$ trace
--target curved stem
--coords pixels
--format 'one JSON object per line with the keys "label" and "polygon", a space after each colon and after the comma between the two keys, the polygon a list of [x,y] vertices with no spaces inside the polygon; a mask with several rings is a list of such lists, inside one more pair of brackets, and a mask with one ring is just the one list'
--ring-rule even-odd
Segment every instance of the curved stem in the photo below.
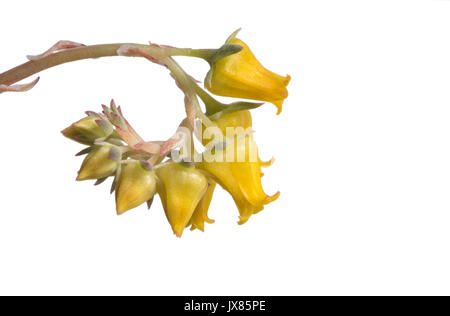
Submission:
{"label": "curved stem", "polygon": [[[201,108],[197,98],[197,94],[195,88],[196,84],[190,76],[186,74],[179,64],[174,60],[170,58],[166,60],[168,67],[181,86],[183,91],[192,103],[193,109],[194,107],[196,117],[198,117],[206,127],[216,126],[203,112]],[[190,123],[195,125],[194,120]],[[194,126],[191,127],[194,129]],[[188,115],[189,120],[189,112]],[[197,137],[200,135],[196,135]]]}
{"label": "curved stem", "polygon": [[154,56],[164,57],[171,56],[187,56],[204,58],[212,53],[215,49],[187,49],[167,47],[161,47],[150,45],[146,45],[130,43],[116,43],[114,44],[106,44],[85,46],[76,48],[67,49],[33,61],[29,61],[25,63],[0,74],[0,84],[11,85],[21,80],[38,73],[46,69],[62,64],[78,60],[103,57],[118,56],[117,50],[124,45],[129,45],[138,47]]}

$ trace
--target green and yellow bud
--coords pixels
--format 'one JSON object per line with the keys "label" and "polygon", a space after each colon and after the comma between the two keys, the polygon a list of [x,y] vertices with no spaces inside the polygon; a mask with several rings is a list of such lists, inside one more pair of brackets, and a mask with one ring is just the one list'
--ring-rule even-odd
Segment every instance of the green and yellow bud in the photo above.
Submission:
{"label": "green and yellow bud", "polygon": [[158,187],[158,192],[160,196],[166,216],[176,236],[181,237],[184,229],[189,223],[193,214],[202,198],[204,197],[208,187],[208,180],[202,172],[193,167],[187,166],[183,163],[169,162],[156,169],[156,173],[161,183]]}
{"label": "green and yellow bud", "polygon": [[77,180],[79,181],[97,179],[102,179],[110,176],[114,174],[119,166],[121,157],[121,150],[117,146],[109,145],[104,145],[100,146],[95,146],[89,153],[84,160],[78,174]]}
{"label": "green and yellow bud", "polygon": [[64,136],[74,141],[81,143],[81,144],[92,145],[96,139],[108,137],[113,133],[113,129],[109,122],[95,117],[88,116],[74,123],[65,129],[61,132]]}
{"label": "green and yellow bud", "polygon": [[156,185],[157,181],[155,172],[146,168],[140,161],[135,160],[123,164],[119,177],[116,184],[116,206],[117,214],[119,215],[148,201],[153,197],[156,192]]}

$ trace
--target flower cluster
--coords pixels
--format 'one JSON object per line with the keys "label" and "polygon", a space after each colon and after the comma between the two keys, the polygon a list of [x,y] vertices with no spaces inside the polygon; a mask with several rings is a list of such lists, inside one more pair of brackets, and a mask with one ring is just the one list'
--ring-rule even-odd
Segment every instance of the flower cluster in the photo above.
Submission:
{"label": "flower cluster", "polygon": [[[283,77],[268,70],[261,65],[247,45],[236,37],[236,31],[219,50],[203,50],[181,49],[153,44],[145,46],[122,45],[117,51],[118,55],[143,57],[168,68],[177,85],[185,95],[186,118],[181,122],[175,134],[165,141],[145,141],[125,118],[120,107],[113,101],[100,112],[86,111],[87,116],[74,123],[61,132],[69,139],[88,146],[77,155],[86,155],[77,176],[77,181],[94,180],[96,185],[113,178],[111,193],[115,192],[116,210],[120,215],[145,203],[150,207],[155,195],[159,195],[164,211],[175,235],[180,237],[186,227],[203,231],[205,224],[214,222],[207,214],[217,184],[231,195],[239,212],[239,224],[243,224],[253,215],[263,210],[264,206],[278,198],[279,194],[269,195],[264,192],[261,182],[262,168],[270,166],[273,161],[263,162],[259,157],[253,134],[251,110],[263,104],[240,101],[229,104],[221,103],[202,88],[174,61],[173,56],[180,55],[199,57],[205,59],[211,67],[204,81],[205,88],[214,95],[271,102],[276,106],[279,114],[284,100],[288,94],[286,87],[290,80],[289,76]],[[193,144],[193,137],[198,138],[204,146],[199,153]],[[53,51],[48,51],[42,56],[37,58],[51,58]],[[72,49],[84,49],[81,45],[74,45]]]}

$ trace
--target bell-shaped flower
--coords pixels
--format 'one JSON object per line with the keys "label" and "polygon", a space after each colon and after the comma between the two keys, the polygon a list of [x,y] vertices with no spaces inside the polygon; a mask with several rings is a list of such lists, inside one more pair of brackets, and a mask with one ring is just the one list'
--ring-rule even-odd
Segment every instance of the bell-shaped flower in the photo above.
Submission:
{"label": "bell-shaped flower", "polygon": [[116,210],[119,215],[129,210],[137,207],[153,198],[153,197],[156,192],[156,187],[157,179],[154,171],[149,169],[145,163],[136,160],[132,160],[123,164],[115,186],[116,196]]}
{"label": "bell-shaped flower", "polygon": [[160,196],[166,216],[176,236],[181,238],[184,228],[188,225],[195,210],[207,191],[208,185],[208,181],[205,175],[199,170],[192,166],[187,166],[187,163],[178,163],[170,161],[157,167],[155,171],[160,181],[158,188],[158,192]]}
{"label": "bell-shaped flower", "polygon": [[278,109],[277,114],[281,113],[283,101],[288,95],[287,86],[290,80],[290,75],[284,77],[270,71],[263,67],[246,44],[233,36],[227,40],[227,44],[237,44],[244,48],[239,52],[220,59],[212,64],[211,69],[205,80],[205,87],[211,92],[217,95],[231,97],[266,101],[274,104]]}
{"label": "bell-shaped flower", "polygon": [[84,144],[88,145],[92,145],[96,140],[100,138],[104,138],[109,136],[113,133],[113,129],[110,123],[103,119],[96,117],[88,116],[74,123],[65,129],[61,132],[64,136],[74,141]]}
{"label": "bell-shaped flower", "polygon": [[197,163],[197,167],[208,172],[221,186],[231,194],[239,210],[240,216],[240,224],[244,223],[252,215],[262,210],[265,205],[277,199],[279,195],[279,192],[272,196],[268,196],[264,191],[262,187],[260,165],[257,154],[256,145],[250,134],[245,136],[238,136],[233,139],[227,139],[227,142],[223,148],[214,148],[210,151],[204,152],[202,161]]}
{"label": "bell-shaped flower", "polygon": [[97,179],[102,179],[110,176],[114,174],[119,166],[122,153],[121,152],[120,148],[112,145],[104,145],[100,146],[94,146],[84,160],[78,173],[77,181]]}

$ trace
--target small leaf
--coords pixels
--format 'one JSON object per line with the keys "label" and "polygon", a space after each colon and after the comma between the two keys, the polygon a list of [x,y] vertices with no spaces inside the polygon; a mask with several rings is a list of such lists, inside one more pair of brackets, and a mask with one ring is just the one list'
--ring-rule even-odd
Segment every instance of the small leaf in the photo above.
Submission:
{"label": "small leaf", "polygon": [[33,81],[31,82],[26,84],[22,84],[10,85],[0,84],[0,93],[7,92],[24,92],[29,90],[33,88],[38,82],[40,78],[38,77]]}
{"label": "small leaf", "polygon": [[88,147],[84,149],[77,153],[75,156],[81,156],[89,153],[92,149],[92,147]]}
{"label": "small leaf", "polygon": [[235,38],[239,32],[240,32],[242,28],[239,28],[233,32],[227,39],[226,42],[228,42]]}
{"label": "small leaf", "polygon": [[85,114],[90,117],[99,118],[97,119],[102,119],[102,116],[100,114],[93,111],[86,111]]}
{"label": "small leaf", "polygon": [[241,45],[235,44],[229,44],[227,43],[221,46],[210,58],[209,61],[210,65],[214,65],[219,60],[229,56],[240,52],[243,48]]}
{"label": "small leaf", "polygon": [[106,178],[98,179],[94,184],[95,186],[99,185],[104,182],[107,178],[106,176]]}
{"label": "small leaf", "polygon": [[74,48],[82,47],[86,45],[79,43],[71,41],[64,40],[60,40],[43,53],[38,55],[27,55],[27,59],[31,61],[33,61],[41,59],[54,53],[58,51]]}
{"label": "small leaf", "polygon": [[241,102],[240,102],[234,102],[225,107],[222,111],[218,112],[213,115],[209,117],[214,120],[220,118],[221,115],[240,111],[245,110],[249,110],[257,108],[264,104],[264,103]]}
{"label": "small leaf", "polygon": [[115,161],[119,161],[122,157],[122,151],[117,147],[112,147],[110,150],[108,155],[108,159]]}
{"label": "small leaf", "polygon": [[113,128],[110,122],[103,119],[99,119],[95,121],[98,126],[108,135],[112,133],[113,132]]}
{"label": "small leaf", "polygon": [[153,196],[151,199],[147,201],[147,206],[150,211],[150,209],[151,208],[153,201]]}
{"label": "small leaf", "polygon": [[230,113],[238,111],[247,110],[249,110],[257,108],[264,104],[265,103],[261,103],[243,102],[234,102],[236,103],[232,103],[223,110],[222,112],[226,113]]}

